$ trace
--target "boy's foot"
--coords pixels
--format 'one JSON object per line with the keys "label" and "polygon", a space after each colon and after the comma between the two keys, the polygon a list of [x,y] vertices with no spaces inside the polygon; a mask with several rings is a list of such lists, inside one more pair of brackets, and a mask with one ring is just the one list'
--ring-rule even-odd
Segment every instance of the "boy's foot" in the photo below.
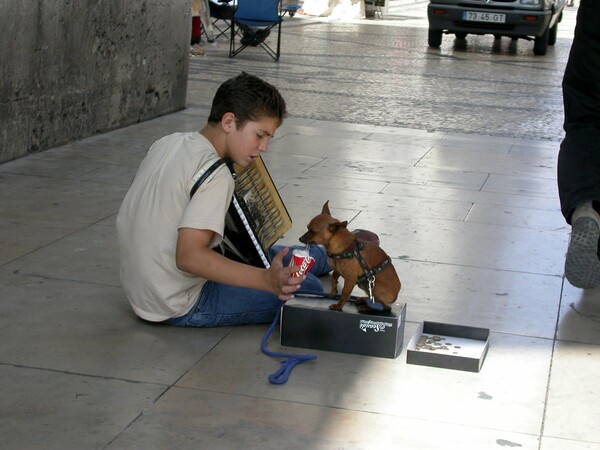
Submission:
{"label": "boy's foot", "polygon": [[600,261],[598,253],[598,249],[600,234],[600,217],[590,204],[577,209],[573,215],[572,222],[572,230],[565,265],[565,274],[567,279],[573,286],[584,289],[591,289],[600,286]]}

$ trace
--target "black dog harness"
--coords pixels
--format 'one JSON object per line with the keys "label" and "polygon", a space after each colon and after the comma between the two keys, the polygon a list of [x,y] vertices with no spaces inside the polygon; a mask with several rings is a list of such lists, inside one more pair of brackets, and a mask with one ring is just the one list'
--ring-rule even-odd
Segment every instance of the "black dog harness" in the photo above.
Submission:
{"label": "black dog harness", "polygon": [[392,262],[389,256],[382,262],[373,268],[369,268],[364,259],[360,253],[363,247],[362,243],[358,240],[355,240],[355,246],[353,250],[334,255],[329,253],[326,254],[333,259],[349,259],[356,258],[363,271],[363,275],[357,278],[357,282],[359,285],[367,282],[368,286],[369,299],[374,303],[373,289],[375,281],[375,276],[379,273]]}

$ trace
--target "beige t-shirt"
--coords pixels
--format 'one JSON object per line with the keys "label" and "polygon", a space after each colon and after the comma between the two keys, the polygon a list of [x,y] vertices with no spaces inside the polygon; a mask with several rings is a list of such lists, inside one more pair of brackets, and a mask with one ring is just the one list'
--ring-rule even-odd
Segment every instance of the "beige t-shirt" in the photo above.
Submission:
{"label": "beige t-shirt", "polygon": [[179,270],[176,266],[176,243],[179,228],[207,229],[216,232],[211,248],[221,243],[224,230],[225,216],[233,194],[234,181],[226,165],[221,165],[210,178],[202,184],[190,200],[190,192],[194,182],[193,177],[204,163],[218,158],[216,151],[209,141],[197,132],[187,133],[176,133],[162,138],[153,145],[142,162],[120,208],[117,218],[117,231],[120,250],[120,271],[121,281],[128,299],[136,315],[148,321],[162,321],[186,314],[195,303],[205,279]]}

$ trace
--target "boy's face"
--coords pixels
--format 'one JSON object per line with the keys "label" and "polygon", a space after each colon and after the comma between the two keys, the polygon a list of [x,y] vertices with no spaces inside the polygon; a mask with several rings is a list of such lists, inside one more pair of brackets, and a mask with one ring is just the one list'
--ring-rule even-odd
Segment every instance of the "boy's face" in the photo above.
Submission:
{"label": "boy's face", "polygon": [[270,117],[265,117],[255,121],[248,121],[241,127],[234,125],[233,130],[227,135],[228,147],[228,155],[234,162],[243,167],[246,167],[253,163],[256,158],[262,153],[267,151],[269,142],[274,135],[281,122],[276,118]]}

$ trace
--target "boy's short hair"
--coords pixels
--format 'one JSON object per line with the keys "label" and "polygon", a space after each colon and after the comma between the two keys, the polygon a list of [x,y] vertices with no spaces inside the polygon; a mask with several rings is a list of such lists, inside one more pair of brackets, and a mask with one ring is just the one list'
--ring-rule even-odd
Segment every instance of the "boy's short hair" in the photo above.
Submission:
{"label": "boy's short hair", "polygon": [[242,127],[247,121],[257,121],[264,117],[278,118],[280,125],[287,114],[285,101],[279,92],[274,86],[255,76],[242,72],[241,74],[225,81],[218,89],[213,100],[208,122],[220,122],[225,113],[230,112],[234,114],[238,122],[238,126]]}

